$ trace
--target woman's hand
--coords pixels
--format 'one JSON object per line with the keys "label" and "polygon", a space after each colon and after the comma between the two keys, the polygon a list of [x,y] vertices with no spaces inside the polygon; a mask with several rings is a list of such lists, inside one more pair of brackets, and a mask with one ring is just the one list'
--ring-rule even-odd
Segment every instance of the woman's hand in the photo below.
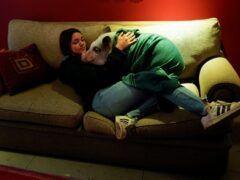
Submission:
{"label": "woman's hand", "polygon": [[136,40],[134,33],[130,32],[128,32],[125,34],[122,32],[121,32],[118,37],[116,47],[117,48],[121,51],[122,51],[128,47],[132,44],[136,42],[137,38]]}

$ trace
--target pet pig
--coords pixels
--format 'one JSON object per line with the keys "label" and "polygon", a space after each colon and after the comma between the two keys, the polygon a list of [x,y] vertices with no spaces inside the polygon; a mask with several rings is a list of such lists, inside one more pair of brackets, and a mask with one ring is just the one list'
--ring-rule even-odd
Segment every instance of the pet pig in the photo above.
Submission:
{"label": "pet pig", "polygon": [[82,53],[82,60],[85,62],[98,65],[102,65],[106,63],[107,57],[112,50],[112,42],[116,32],[108,32],[100,35],[96,40],[92,42],[88,50],[84,53]]}

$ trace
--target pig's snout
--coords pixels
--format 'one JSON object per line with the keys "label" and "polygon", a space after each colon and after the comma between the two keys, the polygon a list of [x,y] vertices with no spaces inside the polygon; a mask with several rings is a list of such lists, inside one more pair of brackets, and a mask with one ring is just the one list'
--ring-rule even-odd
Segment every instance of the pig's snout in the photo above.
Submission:
{"label": "pig's snout", "polygon": [[91,63],[94,59],[94,57],[93,53],[89,52],[83,52],[81,55],[82,61],[85,62]]}

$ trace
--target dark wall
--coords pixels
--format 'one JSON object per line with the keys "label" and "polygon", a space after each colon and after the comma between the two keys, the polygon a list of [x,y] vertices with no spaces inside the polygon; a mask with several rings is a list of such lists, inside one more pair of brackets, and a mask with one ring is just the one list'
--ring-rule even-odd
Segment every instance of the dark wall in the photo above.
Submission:
{"label": "dark wall", "polygon": [[222,37],[226,52],[230,62],[238,72],[240,75],[240,49],[237,42],[240,42],[240,22],[238,18],[239,5],[238,0],[50,0],[46,1],[34,0],[4,0],[0,6],[0,48],[7,47],[7,29],[8,23],[12,18],[46,21],[99,21],[122,20],[128,20],[132,21],[143,20],[181,20],[202,19],[212,17],[217,17],[220,21],[222,28]]}

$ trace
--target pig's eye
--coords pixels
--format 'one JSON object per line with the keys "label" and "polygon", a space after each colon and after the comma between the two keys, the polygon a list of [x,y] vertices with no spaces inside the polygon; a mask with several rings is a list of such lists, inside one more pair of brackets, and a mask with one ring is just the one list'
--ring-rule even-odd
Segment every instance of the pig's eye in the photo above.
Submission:
{"label": "pig's eye", "polygon": [[101,49],[97,47],[94,47],[93,50],[97,53],[99,54],[101,51]]}

